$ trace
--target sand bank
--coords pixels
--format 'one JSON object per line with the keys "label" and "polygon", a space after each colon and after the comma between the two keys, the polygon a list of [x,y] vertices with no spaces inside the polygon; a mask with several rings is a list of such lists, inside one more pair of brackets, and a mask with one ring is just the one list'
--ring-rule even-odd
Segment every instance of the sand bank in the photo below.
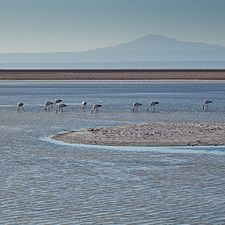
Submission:
{"label": "sand bank", "polygon": [[85,69],[81,70],[75,69],[74,70],[70,69],[65,70],[61,69],[20,69],[8,70],[4,69],[0,69],[0,80],[165,80],[169,79],[174,80],[178,79],[185,80],[225,80],[225,70],[219,69],[156,69],[119,69],[100,69],[91,69],[89,70]]}
{"label": "sand bank", "polygon": [[52,137],[54,140],[63,141],[68,143],[87,144],[105,145],[122,146],[196,146],[219,145],[225,145],[225,123],[200,123],[182,122],[170,123],[156,122],[147,124],[131,125],[110,127],[96,128],[90,128],[86,130],[74,131],[62,134],[58,134]]}

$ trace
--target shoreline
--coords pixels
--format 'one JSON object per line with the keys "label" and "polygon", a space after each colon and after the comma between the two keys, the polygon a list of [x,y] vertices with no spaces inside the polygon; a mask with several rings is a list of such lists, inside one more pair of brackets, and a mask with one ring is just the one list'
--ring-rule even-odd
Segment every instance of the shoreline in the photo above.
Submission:
{"label": "shoreline", "polygon": [[181,122],[171,123],[155,122],[153,123],[133,125],[116,126],[112,127],[90,128],[85,130],[73,131],[65,133],[56,134],[51,138],[54,140],[72,144],[102,145],[111,146],[137,146],[149,147],[190,146],[216,146],[225,145],[225,123],[213,123]]}
{"label": "shoreline", "polygon": [[74,85],[84,85],[88,84],[97,85],[109,85],[107,84],[114,85],[127,85],[148,84],[169,84],[167,85],[174,84],[201,84],[199,83],[206,84],[225,84],[225,80],[191,80],[179,79],[173,80],[169,79],[159,80],[161,79],[155,80],[1,80],[0,78],[1,83],[0,86],[9,85],[28,85],[32,84],[39,85],[46,85],[44,84],[53,85],[69,85],[67,84]]}
{"label": "shoreline", "polygon": [[38,138],[40,139],[39,140],[50,143],[56,145],[71,147],[85,148],[92,149],[96,149],[97,148],[103,150],[117,151],[128,152],[147,152],[168,153],[173,153],[192,154],[205,154],[220,155],[224,155],[225,153],[224,154],[225,145],[213,146],[118,146],[100,145],[80,144],[73,143],[69,143],[52,139],[53,135],[51,135],[52,136]]}
{"label": "shoreline", "polygon": [[120,81],[129,80],[134,80],[132,81],[141,80],[225,80],[225,69],[123,69],[63,69],[4,69],[0,69],[0,80],[44,80],[106,80],[122,80]]}

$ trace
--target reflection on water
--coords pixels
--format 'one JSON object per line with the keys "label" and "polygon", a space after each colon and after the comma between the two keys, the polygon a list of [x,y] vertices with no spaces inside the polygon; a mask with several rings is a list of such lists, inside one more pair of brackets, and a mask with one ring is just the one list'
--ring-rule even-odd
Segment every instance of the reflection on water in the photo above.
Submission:
{"label": "reflection on water", "polygon": [[[225,220],[224,198],[225,170],[224,147],[191,149],[187,155],[187,149],[144,151],[124,149],[117,147],[109,148],[96,146],[91,148],[81,145],[59,145],[41,140],[59,132],[91,127],[104,126],[151,121],[211,121],[224,122],[225,106],[225,83],[148,83],[114,84],[106,83],[34,82],[2,82],[0,88],[0,169],[0,224],[223,224]],[[48,100],[53,100],[60,97],[68,105],[64,113],[44,112],[43,103]],[[151,99],[161,102],[156,113],[149,113],[145,111]],[[93,103],[98,103],[103,105],[98,115],[90,115],[90,108]],[[131,106],[135,100],[144,104],[139,113],[131,113]],[[202,112],[202,100],[206,98],[210,98],[213,102],[208,111]],[[25,112],[16,113],[15,108],[18,101],[24,101]],[[84,100],[88,101],[88,108],[84,113],[80,109],[80,103]]]}

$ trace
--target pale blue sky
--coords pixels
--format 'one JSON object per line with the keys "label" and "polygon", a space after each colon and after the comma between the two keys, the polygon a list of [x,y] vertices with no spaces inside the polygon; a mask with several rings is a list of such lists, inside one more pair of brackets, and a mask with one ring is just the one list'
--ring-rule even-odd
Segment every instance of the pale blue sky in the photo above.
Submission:
{"label": "pale blue sky", "polygon": [[43,52],[76,51],[82,51],[95,48],[114,45],[129,41],[148,34],[159,34],[175,38],[180,40],[205,42],[219,44],[225,46],[225,0],[0,0],[0,53],[7,52]]}

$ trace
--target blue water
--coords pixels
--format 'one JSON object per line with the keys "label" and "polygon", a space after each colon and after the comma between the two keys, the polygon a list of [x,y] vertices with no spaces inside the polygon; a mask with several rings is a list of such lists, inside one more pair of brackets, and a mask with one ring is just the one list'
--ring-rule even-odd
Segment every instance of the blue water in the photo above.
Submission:
{"label": "blue water", "polygon": [[[25,82],[2,81],[0,85],[0,182],[0,224],[225,224],[224,198],[225,174],[225,147],[203,147],[187,148],[183,147],[169,148],[140,148],[74,145],[65,145],[49,142],[48,137],[55,133],[94,127],[156,121],[184,121],[225,122],[225,82],[144,82],[83,82],[65,81]],[[44,101],[61,98],[68,106],[63,113],[45,112],[43,108]],[[154,99],[160,102],[155,112],[145,112],[149,102]],[[93,103],[98,103],[103,105],[98,114],[91,114],[90,110]],[[143,104],[138,113],[131,112],[132,104],[136,100]],[[208,110],[202,111],[202,101],[207,98],[213,101]],[[15,112],[16,104],[20,101],[24,102],[25,112]],[[84,100],[88,101],[88,109],[84,112],[80,111],[80,103]]]}

